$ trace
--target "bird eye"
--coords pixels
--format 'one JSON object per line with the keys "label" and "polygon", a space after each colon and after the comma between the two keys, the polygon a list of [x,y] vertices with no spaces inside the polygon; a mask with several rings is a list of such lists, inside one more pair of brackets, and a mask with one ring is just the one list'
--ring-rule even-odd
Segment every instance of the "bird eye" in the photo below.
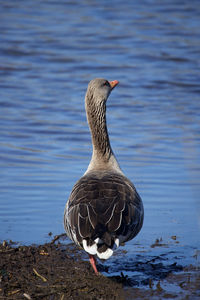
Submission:
{"label": "bird eye", "polygon": [[103,84],[103,86],[110,86],[109,82],[106,80]]}

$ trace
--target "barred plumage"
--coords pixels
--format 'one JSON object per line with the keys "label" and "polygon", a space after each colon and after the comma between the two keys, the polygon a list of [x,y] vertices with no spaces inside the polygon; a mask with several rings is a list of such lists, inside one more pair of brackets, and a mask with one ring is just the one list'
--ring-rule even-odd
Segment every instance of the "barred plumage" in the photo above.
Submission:
{"label": "barred plumage", "polygon": [[[102,252],[114,248],[116,239],[119,239],[119,245],[135,237],[142,227],[143,219],[143,208],[141,199],[132,183],[123,175],[110,172],[99,171],[97,172],[91,172],[82,177],[75,185],[72,191],[66,206],[64,217],[64,223],[67,234],[75,243],[84,248],[83,244],[83,240],[86,240],[87,246],[97,245],[96,254],[102,258]],[[98,238],[98,242],[94,241]]]}

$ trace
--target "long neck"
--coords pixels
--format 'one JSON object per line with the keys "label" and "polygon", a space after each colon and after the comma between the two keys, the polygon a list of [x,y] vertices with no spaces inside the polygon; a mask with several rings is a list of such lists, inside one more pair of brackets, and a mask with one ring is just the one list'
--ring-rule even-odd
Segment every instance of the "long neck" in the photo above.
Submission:
{"label": "long neck", "polygon": [[97,105],[97,101],[94,101],[93,96],[89,95],[90,97],[86,96],[85,103],[88,122],[90,129],[92,138],[93,150],[92,158],[88,167],[85,173],[86,174],[91,171],[102,170],[110,170],[118,173],[123,174],[111,148],[108,134],[107,130],[106,119],[106,107],[105,102],[99,101],[100,105]]}
{"label": "long neck", "polygon": [[92,138],[93,148],[93,154],[92,158],[101,162],[104,163],[108,162],[110,157],[112,153],[112,151],[107,130],[106,119],[106,106],[104,102],[101,102],[101,104],[97,106],[94,105],[94,103],[87,103],[86,101],[86,109],[88,122],[90,129]]}

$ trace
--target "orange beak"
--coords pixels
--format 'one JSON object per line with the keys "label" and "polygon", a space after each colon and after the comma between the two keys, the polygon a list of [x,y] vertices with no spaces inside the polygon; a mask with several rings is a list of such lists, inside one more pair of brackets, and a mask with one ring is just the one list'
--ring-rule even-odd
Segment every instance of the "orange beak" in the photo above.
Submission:
{"label": "orange beak", "polygon": [[109,83],[112,89],[120,82],[116,80],[112,80],[114,81],[110,81]]}

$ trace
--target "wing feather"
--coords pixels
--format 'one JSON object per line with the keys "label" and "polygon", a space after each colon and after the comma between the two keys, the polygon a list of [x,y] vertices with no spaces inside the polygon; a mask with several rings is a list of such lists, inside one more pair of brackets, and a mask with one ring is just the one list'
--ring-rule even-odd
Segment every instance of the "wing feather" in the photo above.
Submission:
{"label": "wing feather", "polygon": [[92,226],[89,220],[89,217],[84,218],[83,219],[79,213],[78,218],[78,228],[79,234],[80,234],[82,238],[86,238],[90,237],[92,230],[93,232]]}
{"label": "wing feather", "polygon": [[91,225],[92,225],[92,226],[94,230],[97,225],[98,223],[98,218],[96,213],[91,205],[87,205],[87,211],[89,220]]}
{"label": "wing feather", "polygon": [[143,208],[141,199],[132,183],[125,177],[119,174],[101,172],[97,173],[96,172],[83,176],[75,185],[67,203],[65,215],[65,228],[68,236],[78,244],[82,246],[82,240],[86,238],[91,245],[95,239],[98,238],[111,248],[116,238],[121,237],[122,242],[128,240],[134,237],[141,229],[143,221]]}
{"label": "wing feather", "polygon": [[122,213],[121,212],[119,213],[114,213],[109,223],[108,224],[108,228],[109,232],[116,232],[120,226],[121,224],[122,217]]}

